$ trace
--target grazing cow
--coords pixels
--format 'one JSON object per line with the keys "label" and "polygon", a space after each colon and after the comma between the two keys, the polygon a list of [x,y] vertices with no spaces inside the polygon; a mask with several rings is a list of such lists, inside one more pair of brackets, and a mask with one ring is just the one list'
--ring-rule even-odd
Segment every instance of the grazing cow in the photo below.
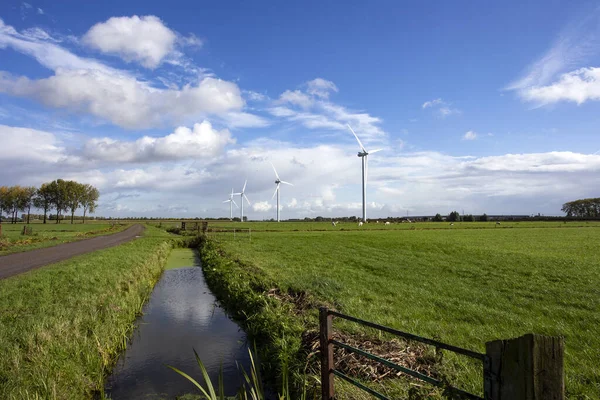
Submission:
{"label": "grazing cow", "polygon": [[361,220],[358,224],[359,228],[361,226],[363,226],[363,222]]}
{"label": "grazing cow", "polygon": [[387,221],[386,220],[385,225],[390,225],[390,223],[391,222]]}
{"label": "grazing cow", "polygon": [[337,222],[333,221],[331,223],[334,228],[337,224]]}
{"label": "grazing cow", "polygon": [[498,222],[497,220],[496,225],[500,225],[501,224],[499,220]]}
{"label": "grazing cow", "polygon": [[454,223],[450,223],[450,226],[454,226]]}

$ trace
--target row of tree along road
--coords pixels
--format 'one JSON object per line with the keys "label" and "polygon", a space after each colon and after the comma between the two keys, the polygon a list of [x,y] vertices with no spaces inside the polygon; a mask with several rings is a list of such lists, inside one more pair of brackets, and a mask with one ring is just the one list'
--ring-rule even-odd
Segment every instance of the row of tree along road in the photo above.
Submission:
{"label": "row of tree along road", "polygon": [[86,213],[93,213],[96,209],[99,196],[99,190],[90,184],[84,184],[69,180],[58,179],[51,182],[45,183],[38,188],[34,187],[12,186],[0,186],[0,224],[1,218],[4,213],[8,214],[12,223],[17,223],[18,213],[22,211],[27,213],[27,223],[29,223],[29,219],[31,208],[33,207],[44,211],[43,218],[43,223],[46,223],[48,213],[54,209],[56,212],[56,223],[60,223],[62,214],[70,211],[71,219],[71,223],[73,223],[75,211],[80,208],[83,209],[83,222],[85,222]]}

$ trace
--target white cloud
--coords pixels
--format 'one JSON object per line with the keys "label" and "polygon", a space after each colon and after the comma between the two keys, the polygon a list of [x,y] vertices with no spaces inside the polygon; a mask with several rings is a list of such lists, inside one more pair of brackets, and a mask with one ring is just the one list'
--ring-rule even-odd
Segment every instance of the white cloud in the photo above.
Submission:
{"label": "white cloud", "polygon": [[372,116],[367,112],[354,111],[328,100],[329,93],[338,91],[337,86],[332,82],[318,78],[305,83],[306,90],[286,90],[273,105],[266,110],[272,115],[279,118],[283,118],[289,121],[301,123],[306,128],[317,130],[322,129],[348,132],[346,124],[352,125],[354,130],[366,141],[373,140],[380,141],[386,138],[386,134],[379,126],[382,122],[380,118]]}
{"label": "white cloud", "polygon": [[127,76],[118,76],[92,70],[57,70],[55,75],[45,79],[31,80],[25,77],[14,78],[6,73],[0,73],[0,92],[23,97],[33,98],[48,106],[58,108],[67,108],[74,111],[85,112],[110,121],[117,125],[127,128],[146,128],[160,126],[166,123],[180,122],[186,117],[199,117],[209,114],[219,114],[241,109],[244,103],[238,87],[233,83],[213,78],[205,78],[196,86],[185,86],[178,90],[153,88]]}
{"label": "white cloud", "polygon": [[313,99],[309,96],[299,90],[292,91],[288,90],[282,93],[277,103],[288,103],[299,106],[303,108],[310,108],[313,104]]}
{"label": "white cloud", "polygon": [[326,80],[321,78],[317,78],[308,82],[307,83],[307,93],[313,96],[319,97],[325,99],[329,98],[330,92],[338,92],[337,86],[331,81]]}
{"label": "white cloud", "polygon": [[569,101],[581,104],[587,101],[600,100],[600,68],[583,68],[563,74],[552,84],[545,86],[534,86],[522,89],[520,94],[524,100],[535,102],[542,105],[564,101]]}
{"label": "white cloud", "polygon": [[83,43],[104,53],[117,55],[129,62],[135,61],[148,68],[156,68],[167,55],[174,50],[177,34],[170,29],[157,17],[152,15],[139,17],[135,15],[131,17],[113,17],[104,22],[94,25],[83,37]]}
{"label": "white cloud", "polygon": [[0,152],[0,161],[8,161],[26,164],[30,162],[57,163],[64,160],[66,155],[65,148],[56,137],[54,134],[33,129],[0,125],[0,141],[2,148]]}
{"label": "white cloud", "polygon": [[540,106],[561,101],[569,101],[581,104],[589,100],[600,100],[600,68],[594,67],[583,67],[591,55],[595,55],[600,44],[600,8],[596,7],[584,16],[575,19],[565,27],[548,51],[540,58],[528,66],[523,76],[507,86],[506,90],[514,91],[525,101],[532,102]]}
{"label": "white cloud", "polygon": [[426,109],[430,108],[436,112],[439,117],[444,118],[451,115],[460,114],[461,112],[459,109],[451,107],[452,103],[447,102],[440,98],[424,102],[421,109]]}
{"label": "white cloud", "polygon": [[51,77],[34,80],[24,77],[15,77],[5,72],[0,71],[0,92],[34,99],[47,106],[58,108],[66,108],[75,112],[84,112],[109,121],[119,126],[132,129],[139,128],[161,127],[165,124],[177,124],[186,123],[210,115],[223,115],[225,121],[231,121],[233,126],[266,126],[265,122],[242,111],[245,104],[239,88],[235,83],[221,80],[211,76],[204,76],[195,84],[172,85],[167,89],[154,87],[148,82],[139,80],[127,72],[109,67],[95,60],[78,57],[52,41],[50,36],[42,30],[29,30],[22,34],[0,21],[0,48],[9,46],[18,51],[34,57],[43,65],[56,72]]}
{"label": "white cloud", "polygon": [[441,98],[438,98],[433,100],[424,102],[422,106],[423,109],[429,108],[440,104],[445,104],[442,100]]}
{"label": "white cloud", "polygon": [[[221,203],[233,187],[238,191],[247,177],[248,185],[246,191],[253,204],[272,203],[274,173],[269,162],[274,162],[281,177],[295,185],[282,187],[281,201],[285,206],[284,218],[322,215],[326,216],[357,215],[360,211],[360,163],[355,155],[354,146],[328,145],[301,146],[288,142],[278,142],[263,138],[242,145],[218,150],[227,138],[225,132],[212,131],[203,142],[198,131],[184,128],[162,138],[142,138],[131,142],[99,140],[91,141],[81,150],[72,142],[67,148],[54,133],[2,126],[0,130],[0,140],[9,146],[7,151],[0,152],[0,180],[6,184],[36,185],[59,177],[91,183],[99,187],[103,195],[106,215],[127,215],[130,210],[146,210],[147,215],[170,215],[176,211],[156,205],[172,204],[175,191],[179,212],[185,207],[192,216],[228,216],[228,207]],[[404,215],[409,208],[412,215],[443,213],[462,208],[469,213],[533,213],[560,214],[561,203],[576,198],[593,196],[595,188],[600,186],[600,155],[565,152],[510,154],[488,157],[456,157],[434,152],[404,152],[400,155],[381,152],[370,160],[368,192],[369,212],[372,217]],[[248,206],[248,217],[261,219],[274,217],[274,208],[258,205],[256,210]],[[198,161],[181,160],[188,156]],[[122,208],[110,210],[111,204]],[[136,196],[122,195],[135,192]]]}
{"label": "white cloud", "polygon": [[44,10],[40,8],[37,8],[37,13],[41,15],[45,14],[44,13]]}
{"label": "white cloud", "polygon": [[467,131],[463,136],[463,140],[473,140],[477,139],[478,136],[476,132],[472,131]]}
{"label": "white cloud", "polygon": [[209,159],[213,158],[220,154],[226,145],[236,143],[228,130],[216,131],[208,121],[193,125],[193,129],[185,127],[179,127],[172,133],[164,137],[156,138],[145,136],[135,141],[122,141],[109,138],[94,138],[87,141],[83,148],[83,153],[87,159],[123,163],[143,163],[170,160],[180,160],[188,158]]}
{"label": "white cloud", "polygon": [[261,213],[270,211],[274,207],[267,201],[263,201],[261,202],[257,202],[253,203],[252,208],[253,210],[257,212],[261,212]]}

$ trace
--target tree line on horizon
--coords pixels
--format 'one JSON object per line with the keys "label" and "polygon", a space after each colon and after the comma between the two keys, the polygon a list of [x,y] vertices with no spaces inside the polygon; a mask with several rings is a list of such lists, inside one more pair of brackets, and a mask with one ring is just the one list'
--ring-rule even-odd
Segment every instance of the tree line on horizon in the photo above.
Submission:
{"label": "tree line on horizon", "polygon": [[561,211],[565,213],[567,217],[592,218],[596,218],[600,217],[600,198],[588,198],[586,199],[581,199],[565,203],[562,207]]}
{"label": "tree line on horizon", "polygon": [[58,179],[47,183],[43,183],[39,188],[31,186],[0,186],[0,224],[4,213],[9,215],[11,223],[17,223],[19,211],[27,212],[27,223],[30,223],[31,207],[43,210],[43,224],[47,222],[48,212],[56,210],[56,223],[60,223],[62,214],[71,211],[71,224],[73,223],[75,211],[79,208],[83,208],[83,224],[87,213],[93,213],[97,206],[97,202],[100,194],[97,188],[89,184],[85,184],[70,180]]}

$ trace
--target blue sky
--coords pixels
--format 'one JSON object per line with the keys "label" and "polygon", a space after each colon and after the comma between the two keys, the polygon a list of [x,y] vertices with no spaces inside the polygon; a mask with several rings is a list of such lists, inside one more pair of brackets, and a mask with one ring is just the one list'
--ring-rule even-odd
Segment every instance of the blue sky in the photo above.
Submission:
{"label": "blue sky", "polygon": [[598,195],[600,160],[598,133],[600,118],[600,7],[592,2],[506,2],[494,4],[467,2],[301,2],[276,5],[270,2],[66,2],[2,2],[0,11],[0,184],[37,184],[60,177],[92,183],[101,188],[101,215],[228,216],[227,193],[248,179],[249,218],[273,218],[274,163],[283,178],[296,185],[282,189],[283,217],[358,215],[360,211],[360,161],[356,156],[357,144],[345,125],[350,123],[368,148],[382,147],[386,150],[370,157],[368,196],[369,216],[445,213],[457,209],[472,213],[559,214],[563,201]]}

